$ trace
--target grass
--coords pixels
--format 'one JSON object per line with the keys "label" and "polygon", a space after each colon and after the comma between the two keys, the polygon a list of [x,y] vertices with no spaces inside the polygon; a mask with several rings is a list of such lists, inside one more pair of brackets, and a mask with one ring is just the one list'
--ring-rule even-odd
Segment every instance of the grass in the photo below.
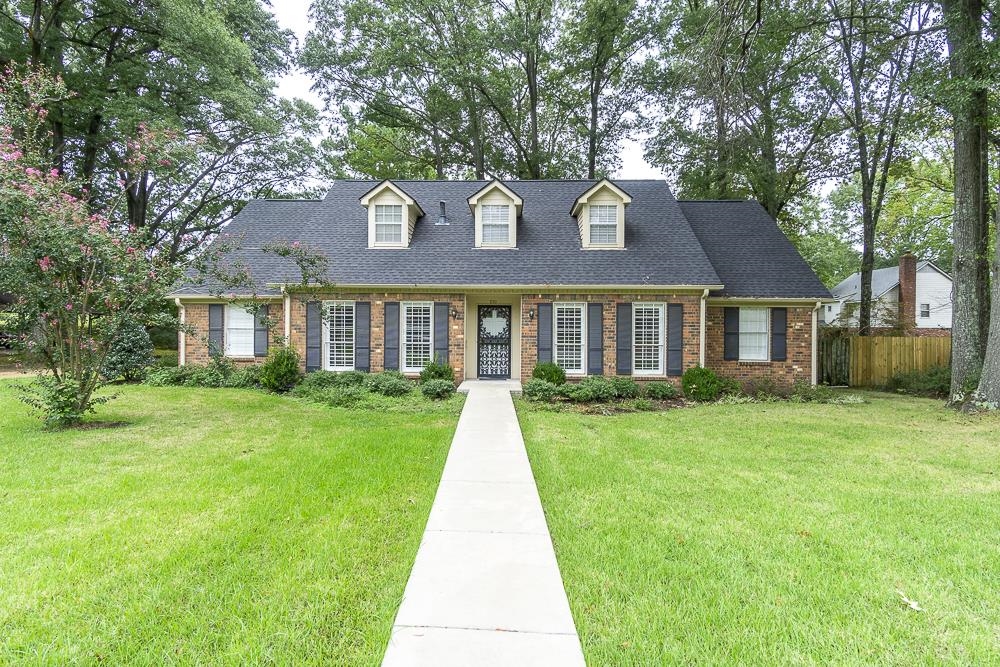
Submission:
{"label": "grass", "polygon": [[[846,406],[801,404],[727,405],[605,417],[545,411],[519,401],[519,416],[575,620],[589,665],[717,664],[999,664],[1000,653],[1000,417],[967,417],[943,408],[939,402],[872,393],[867,404]],[[905,607],[898,591],[923,607],[922,613]]]}
{"label": "grass", "polygon": [[398,413],[339,410],[255,391],[124,387],[118,400],[99,408],[99,418],[129,422],[122,428],[49,432],[15,398],[12,382],[0,382],[0,644],[0,663],[95,664],[379,664],[442,470],[461,399]]}

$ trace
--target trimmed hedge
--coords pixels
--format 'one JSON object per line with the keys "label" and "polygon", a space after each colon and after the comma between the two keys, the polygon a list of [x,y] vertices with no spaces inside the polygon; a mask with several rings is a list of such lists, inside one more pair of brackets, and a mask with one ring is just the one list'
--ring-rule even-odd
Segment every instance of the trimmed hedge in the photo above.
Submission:
{"label": "trimmed hedge", "polygon": [[543,362],[536,365],[531,373],[533,378],[547,381],[555,385],[563,385],[566,381],[566,375],[563,369],[553,362]]}

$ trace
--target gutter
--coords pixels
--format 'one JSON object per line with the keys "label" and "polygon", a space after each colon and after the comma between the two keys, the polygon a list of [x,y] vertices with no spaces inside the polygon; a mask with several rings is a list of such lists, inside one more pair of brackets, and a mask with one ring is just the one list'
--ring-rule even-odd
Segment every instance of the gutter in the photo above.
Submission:
{"label": "gutter", "polygon": [[818,323],[819,313],[824,301],[815,301],[815,306],[812,311],[812,335],[811,374],[811,385],[815,387],[818,383],[818,356],[819,348],[818,331],[819,327]]}
{"label": "gutter", "polygon": [[284,329],[285,346],[290,346],[291,328],[291,298],[285,287],[282,287],[283,305]]}
{"label": "gutter", "polygon": [[707,300],[710,289],[705,289],[700,299],[700,315],[699,366],[705,367],[706,363],[706,355],[707,333],[706,329],[707,311]]}
{"label": "gutter", "polygon": [[186,334],[183,328],[186,322],[186,309],[179,297],[174,299],[174,301],[178,309],[181,327],[179,331],[178,352],[178,365],[183,367],[186,363]]}
{"label": "gutter", "polygon": [[657,285],[643,284],[639,285],[617,284],[612,285],[590,284],[571,285],[561,284],[428,284],[354,284],[338,283],[327,285],[302,285],[298,283],[266,283],[267,287],[285,289],[289,287],[298,287],[305,291],[384,291],[415,290],[439,292],[450,291],[481,291],[498,290],[518,292],[543,292],[610,291],[614,292],[635,291],[721,290],[724,285]]}

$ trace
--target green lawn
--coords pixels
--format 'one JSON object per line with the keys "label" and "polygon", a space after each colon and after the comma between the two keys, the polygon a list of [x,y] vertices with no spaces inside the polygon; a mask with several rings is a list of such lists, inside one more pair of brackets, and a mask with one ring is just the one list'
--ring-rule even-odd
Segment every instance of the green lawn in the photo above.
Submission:
{"label": "green lawn", "polygon": [[16,399],[10,381],[0,383],[0,663],[93,664],[379,664],[433,498],[463,399],[414,410],[415,398],[405,413],[346,411],[246,390],[127,387],[115,402],[99,408],[99,419],[129,421],[124,428],[46,432]]}
{"label": "green lawn", "polygon": [[[551,412],[519,402],[519,416],[577,627],[590,665],[716,664],[1000,664],[1000,418],[959,416],[934,401],[870,394],[871,404],[846,406],[789,404],[715,406],[607,417]],[[897,590],[918,603],[923,613],[904,608]]]}

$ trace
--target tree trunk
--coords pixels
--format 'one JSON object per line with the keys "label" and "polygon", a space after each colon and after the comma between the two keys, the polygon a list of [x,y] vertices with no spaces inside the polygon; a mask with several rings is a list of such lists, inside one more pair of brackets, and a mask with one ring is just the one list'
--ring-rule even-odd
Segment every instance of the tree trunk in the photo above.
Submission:
{"label": "tree trunk", "polygon": [[[863,213],[863,244],[860,277],[861,284],[860,291],[859,323],[858,336],[871,336],[872,296],[872,274],[874,266],[874,246],[875,224],[871,208],[871,201],[870,182],[863,186]],[[869,190],[868,194],[864,195],[865,188]]]}
{"label": "tree trunk", "polygon": [[603,86],[603,73],[600,68],[592,69],[589,95],[590,99],[590,111],[588,131],[588,171],[587,178],[593,180],[596,176],[596,162],[598,146],[599,114],[600,93]]}
{"label": "tree trunk", "polygon": [[988,338],[981,376],[976,394],[977,401],[988,404],[994,409],[1000,408],[1000,281],[995,278],[1000,275],[1000,208],[997,212],[997,240],[992,268],[994,277],[992,289],[992,304]]}
{"label": "tree trunk", "polygon": [[983,224],[985,213],[983,183],[983,167],[985,148],[983,138],[988,116],[984,91],[966,88],[966,84],[981,81],[982,17],[982,0],[944,0],[943,5],[946,25],[951,78],[960,83],[953,96],[955,206],[953,224],[953,297],[951,394],[953,398],[966,394],[983,364],[982,316],[983,310],[980,301],[984,291],[981,263],[984,258],[982,250]]}

